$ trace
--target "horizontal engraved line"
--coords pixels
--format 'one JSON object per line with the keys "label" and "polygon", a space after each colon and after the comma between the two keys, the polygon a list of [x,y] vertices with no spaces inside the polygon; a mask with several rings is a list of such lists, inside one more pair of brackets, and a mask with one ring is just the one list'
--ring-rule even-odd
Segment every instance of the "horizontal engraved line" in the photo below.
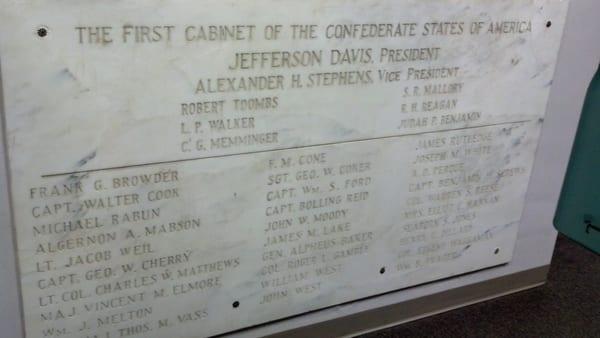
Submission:
{"label": "horizontal engraved line", "polygon": [[450,129],[430,131],[421,132],[386,136],[343,141],[299,146],[288,147],[235,153],[200,157],[165,161],[161,161],[144,163],[118,166],[100,168],[47,174],[40,176],[43,178],[47,178],[96,172],[116,170],[139,167],[177,163],[209,159],[223,158],[236,156],[257,154],[273,152],[308,148],[358,142],[362,142],[385,139],[424,135],[438,133],[466,130],[506,125],[531,122],[533,120],[522,120],[520,121],[504,122],[478,126],[473,126]]}

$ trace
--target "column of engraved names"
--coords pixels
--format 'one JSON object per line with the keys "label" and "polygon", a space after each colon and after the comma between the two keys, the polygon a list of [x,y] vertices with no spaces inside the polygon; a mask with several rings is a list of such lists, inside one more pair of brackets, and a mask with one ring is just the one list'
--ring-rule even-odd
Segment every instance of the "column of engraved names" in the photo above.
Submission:
{"label": "column of engraved names", "polygon": [[[181,197],[179,183],[182,175],[176,170],[146,170],[135,173],[122,174],[118,171],[111,175],[87,175],[58,178],[45,185],[29,188],[31,200],[31,218],[35,255],[36,294],[38,301],[40,321],[45,326],[40,334],[45,337],[72,335],[85,336],[89,333],[100,334],[104,337],[121,337],[141,335],[160,326],[154,315],[156,311],[151,301],[156,298],[173,297],[193,288],[177,280],[182,276],[171,272],[167,269],[191,262],[194,250],[186,248],[163,253],[155,248],[155,243],[202,229],[201,217],[193,215],[183,216],[169,211]],[[211,276],[211,286],[216,286],[216,276]],[[210,283],[206,282],[202,285],[207,288]]]}
{"label": "column of engraved names", "polygon": [[275,145],[279,142],[278,137],[278,132],[264,129],[264,124],[254,113],[258,111],[275,111],[279,106],[279,96],[271,96],[248,98],[231,98],[210,100],[211,94],[201,96],[206,101],[185,102],[181,103],[178,108],[181,117],[179,130],[181,135],[180,152],[185,153],[195,153],[216,150],[233,150],[234,152],[249,148],[255,145],[268,144]]}
{"label": "column of engraved names", "polygon": [[269,169],[266,173],[265,214],[264,237],[262,257],[263,265],[259,274],[259,282],[263,292],[259,304],[268,304],[287,300],[297,294],[318,294],[324,278],[342,272],[344,260],[367,252],[374,233],[358,229],[353,221],[368,204],[372,193],[370,189],[373,183],[371,161],[357,159],[333,160],[327,151],[283,153],[270,159],[268,165]]}
{"label": "column of engraved names", "polygon": [[397,268],[399,271],[415,269],[430,265],[454,260],[458,258],[475,243],[493,239],[494,232],[489,229],[478,229],[474,226],[481,223],[480,213],[492,209],[505,198],[502,191],[514,182],[513,178],[525,174],[525,168],[504,162],[505,150],[504,139],[509,136],[502,133],[512,128],[486,127],[466,131],[420,136],[415,144],[416,152],[410,167],[412,177],[408,183],[408,196],[401,214],[405,220],[401,225],[402,237],[398,243],[406,246],[399,252]]}

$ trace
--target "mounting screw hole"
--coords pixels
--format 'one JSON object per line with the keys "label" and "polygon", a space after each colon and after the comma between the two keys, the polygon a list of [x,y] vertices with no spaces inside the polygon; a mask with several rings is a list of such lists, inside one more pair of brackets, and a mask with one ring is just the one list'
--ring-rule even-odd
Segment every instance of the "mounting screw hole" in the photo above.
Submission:
{"label": "mounting screw hole", "polygon": [[385,267],[382,267],[379,272],[381,273],[379,274],[384,274],[386,270]]}
{"label": "mounting screw hole", "polygon": [[232,305],[233,307],[234,308],[238,308],[240,304],[239,301],[235,301],[235,303],[234,301]]}
{"label": "mounting screw hole", "polygon": [[498,249],[497,247],[494,251],[494,254],[497,255],[500,251],[499,247]]}
{"label": "mounting screw hole", "polygon": [[44,27],[41,27],[37,29],[37,35],[42,38],[47,36],[48,34],[48,29]]}
{"label": "mounting screw hole", "polygon": [[552,22],[551,21],[547,21],[546,26],[548,28],[550,28],[552,26]]}

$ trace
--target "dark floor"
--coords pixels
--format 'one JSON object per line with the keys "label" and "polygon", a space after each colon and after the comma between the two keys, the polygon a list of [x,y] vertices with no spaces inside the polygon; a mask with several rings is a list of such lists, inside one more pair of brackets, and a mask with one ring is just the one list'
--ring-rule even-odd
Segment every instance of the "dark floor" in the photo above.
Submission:
{"label": "dark floor", "polygon": [[558,240],[547,285],[541,287],[477,304],[362,336],[360,338],[423,337],[592,337],[600,337],[600,257],[576,244],[562,235]]}

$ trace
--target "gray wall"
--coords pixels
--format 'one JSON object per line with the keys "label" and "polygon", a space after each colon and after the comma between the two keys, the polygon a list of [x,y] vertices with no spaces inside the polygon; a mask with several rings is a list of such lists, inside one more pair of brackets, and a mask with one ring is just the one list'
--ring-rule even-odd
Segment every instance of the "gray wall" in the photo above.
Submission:
{"label": "gray wall", "polygon": [[[8,191],[9,189],[7,173],[4,131],[4,106],[2,92],[2,82],[0,81],[0,109],[1,117],[0,140],[2,144],[0,148],[0,338],[17,338],[23,336],[23,329],[21,320],[22,316],[19,295],[20,294],[17,281],[15,249],[13,241],[13,231]],[[2,71],[0,68],[0,80],[1,78]]]}

